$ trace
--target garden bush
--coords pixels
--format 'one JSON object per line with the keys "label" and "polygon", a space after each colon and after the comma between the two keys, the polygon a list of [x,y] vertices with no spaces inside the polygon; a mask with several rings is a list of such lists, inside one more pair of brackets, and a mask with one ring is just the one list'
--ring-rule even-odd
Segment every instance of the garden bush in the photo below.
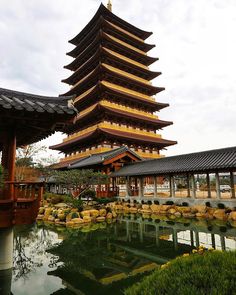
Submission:
{"label": "garden bush", "polygon": [[180,295],[204,295],[208,294],[215,295],[223,295],[236,294],[236,251],[228,252],[212,251],[208,251],[201,254],[198,253],[190,255],[186,257],[178,257],[167,264],[156,270],[150,275],[144,278],[141,282],[136,284],[125,290],[125,295],[173,295],[171,294]]}

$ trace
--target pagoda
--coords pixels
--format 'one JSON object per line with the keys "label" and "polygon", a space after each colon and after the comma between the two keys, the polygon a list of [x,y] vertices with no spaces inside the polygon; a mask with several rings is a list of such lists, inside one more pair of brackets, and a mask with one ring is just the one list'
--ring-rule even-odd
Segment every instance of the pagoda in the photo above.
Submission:
{"label": "pagoda", "polygon": [[123,20],[111,12],[111,4],[109,0],[107,9],[102,3],[92,19],[79,34],[68,42],[76,46],[67,54],[75,59],[65,67],[73,72],[68,78],[61,81],[71,85],[71,89],[64,95],[68,96],[72,95],[76,97],[73,102],[78,112],[73,125],[66,127],[64,131],[68,136],[59,144],[50,147],[65,153],[65,158],[61,159],[60,167],[64,167],[90,155],[101,153],[124,146],[126,146],[140,157],[146,159],[161,157],[160,151],[168,146],[176,144],[176,141],[163,139],[157,131],[172,124],[172,122],[160,120],[155,113],[170,105],[155,101],[154,95],[164,90],[164,88],[152,85],[151,80],[162,73],[149,70],[149,66],[158,59],[146,54],[155,46],[144,42],[152,33],[140,29]]}

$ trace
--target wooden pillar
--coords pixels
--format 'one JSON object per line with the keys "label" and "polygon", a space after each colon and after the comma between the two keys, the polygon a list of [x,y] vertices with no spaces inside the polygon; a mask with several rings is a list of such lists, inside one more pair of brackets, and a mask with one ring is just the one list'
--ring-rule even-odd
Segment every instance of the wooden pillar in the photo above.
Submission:
{"label": "wooden pillar", "polygon": [[225,238],[222,234],[222,236],[220,236],[221,245],[222,251],[225,251],[226,249]]}
{"label": "wooden pillar", "polygon": [[174,176],[170,176],[169,182],[170,186],[170,197],[175,197],[175,187]]}
{"label": "wooden pillar", "polygon": [[208,172],[206,175],[207,188],[208,192],[208,198],[211,198],[211,192],[210,177]]}
{"label": "wooden pillar", "polygon": [[220,182],[219,173],[217,172],[215,173],[216,185],[216,198],[219,199],[220,199],[221,195],[220,190]]}
{"label": "wooden pillar", "polygon": [[192,198],[196,198],[196,193],[195,182],[195,178],[193,173],[191,176],[191,188],[192,192],[191,196]]}
{"label": "wooden pillar", "polygon": [[190,198],[191,196],[191,189],[190,180],[190,176],[188,172],[187,174],[187,197]]}
{"label": "wooden pillar", "polygon": [[[1,135],[3,139],[2,160],[2,165],[6,174],[5,180],[8,181],[14,181],[15,177],[15,168],[16,148],[16,137],[14,129],[9,129]],[[10,185],[8,192],[3,194],[2,198],[7,199],[13,199],[14,189],[13,185]]]}
{"label": "wooden pillar", "polygon": [[154,178],[154,198],[157,198],[157,177],[156,176],[152,177]]}
{"label": "wooden pillar", "polygon": [[235,194],[234,179],[234,175],[232,171],[230,173],[230,177],[231,191],[231,198],[235,198]]}
{"label": "wooden pillar", "polygon": [[215,235],[213,234],[211,234],[212,245],[212,249],[213,247],[215,250],[216,246],[215,239]]}
{"label": "wooden pillar", "polygon": [[125,179],[126,181],[126,197],[129,197],[129,178],[127,175]]}
{"label": "wooden pillar", "polygon": [[139,179],[138,183],[139,181],[139,198],[141,199],[143,196],[143,177],[139,177],[138,181]]}

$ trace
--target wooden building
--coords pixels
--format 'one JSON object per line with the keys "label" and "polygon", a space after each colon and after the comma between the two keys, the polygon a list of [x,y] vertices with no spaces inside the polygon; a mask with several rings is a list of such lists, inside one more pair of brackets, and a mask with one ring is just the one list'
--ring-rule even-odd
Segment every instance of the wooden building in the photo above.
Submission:
{"label": "wooden building", "polygon": [[75,59],[65,67],[73,72],[64,82],[71,85],[71,89],[64,95],[75,95],[74,104],[79,113],[74,120],[74,125],[66,127],[64,130],[68,135],[62,143],[50,147],[66,154],[56,168],[65,168],[88,156],[106,152],[124,146],[135,152],[138,156],[145,159],[152,158],[159,158],[161,150],[177,142],[164,139],[158,132],[163,128],[172,124],[172,122],[161,120],[155,113],[168,106],[168,104],[155,101],[154,95],[164,90],[164,88],[152,85],[151,80],[162,73],[150,71],[149,66],[158,59],[146,54],[155,46],[144,42],[152,33],[140,29],[123,20],[111,12],[111,6],[105,7],[101,4],[98,10],[92,19],[79,34],[69,41],[76,47],[67,54]]}

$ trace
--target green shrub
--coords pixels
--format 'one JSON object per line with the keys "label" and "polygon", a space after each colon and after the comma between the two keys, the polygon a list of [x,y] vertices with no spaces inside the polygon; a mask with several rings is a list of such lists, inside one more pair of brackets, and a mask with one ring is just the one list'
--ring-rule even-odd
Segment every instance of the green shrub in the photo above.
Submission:
{"label": "green shrub", "polygon": [[117,201],[117,198],[115,197],[111,198],[97,198],[94,200],[100,204],[107,204],[108,203]]}
{"label": "green shrub", "polygon": [[208,294],[221,295],[236,294],[236,251],[231,252],[209,251],[201,255],[197,253],[186,257],[179,257],[173,260],[163,267],[156,270],[150,275],[144,278],[141,282],[134,285],[125,291],[125,295],[173,295],[171,294],[180,295],[204,295]]}
{"label": "green shrub", "polygon": [[218,203],[218,205],[217,205],[219,209],[225,209],[225,205],[222,203]]}
{"label": "green shrub", "polygon": [[166,203],[164,204],[169,205],[173,205],[175,203],[172,201],[166,201]]}
{"label": "green shrub", "polygon": [[65,196],[61,195],[60,195],[52,193],[46,192],[43,196],[45,200],[46,200],[52,204],[56,204],[62,202],[63,202],[63,197]]}
{"label": "green shrub", "polygon": [[96,192],[93,190],[87,190],[83,191],[80,195],[80,198],[93,199],[96,197]]}

